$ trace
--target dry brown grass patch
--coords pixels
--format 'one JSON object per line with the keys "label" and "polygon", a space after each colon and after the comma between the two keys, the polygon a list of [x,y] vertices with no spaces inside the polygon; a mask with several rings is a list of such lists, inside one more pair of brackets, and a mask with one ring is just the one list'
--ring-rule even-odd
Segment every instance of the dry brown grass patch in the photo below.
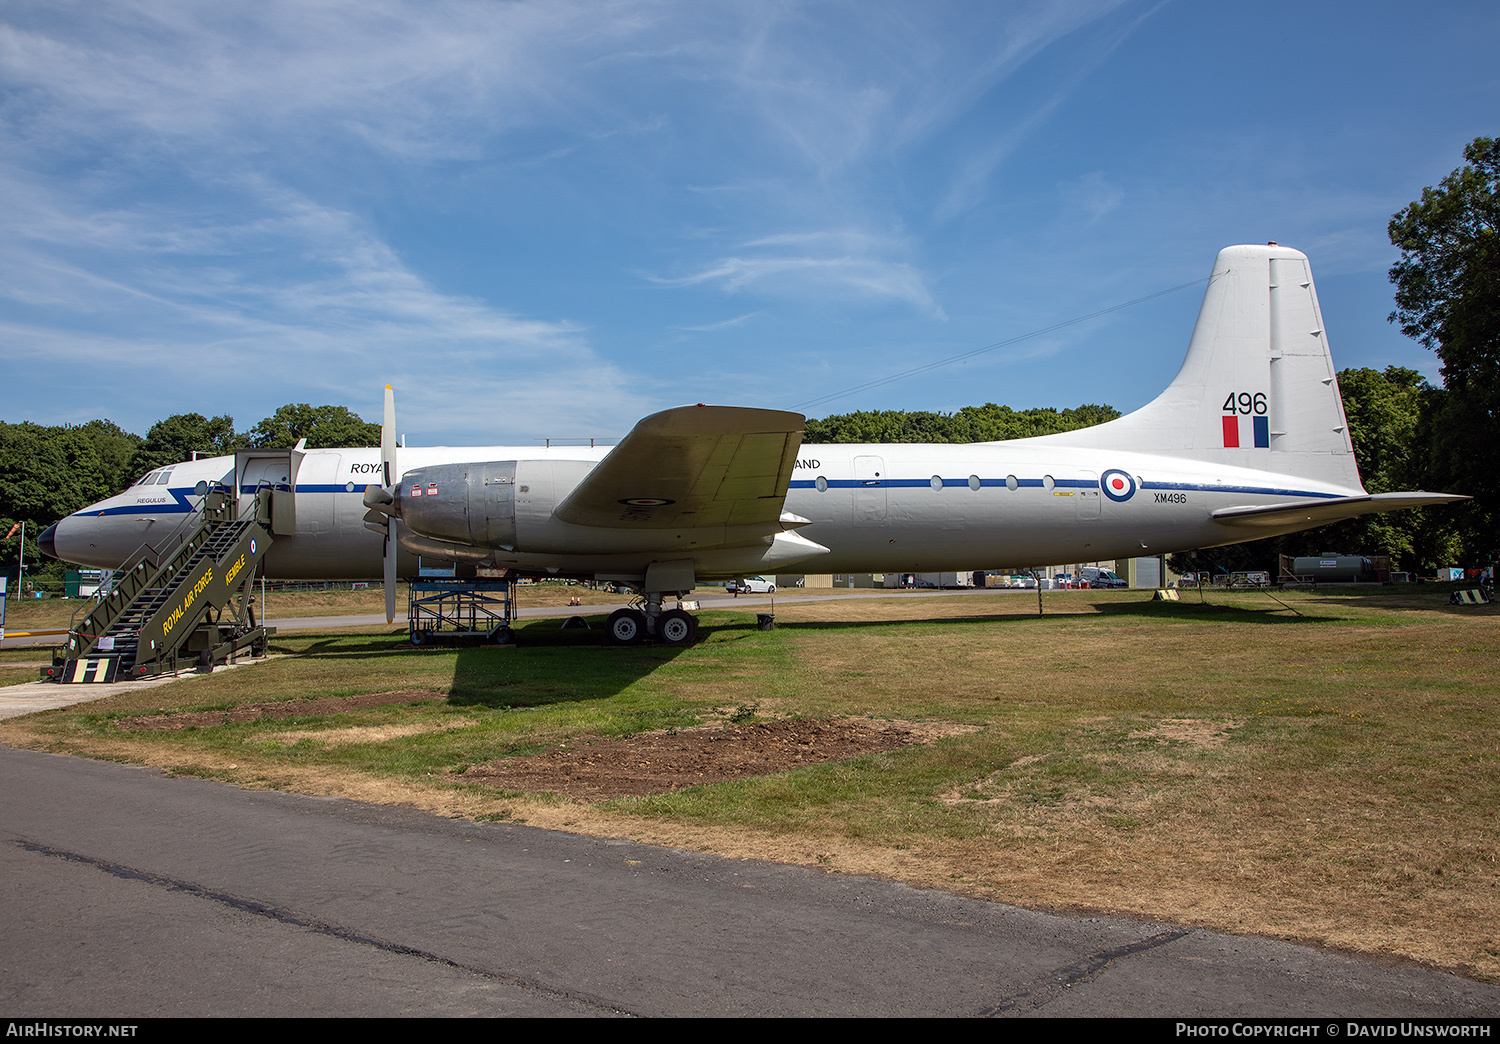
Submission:
{"label": "dry brown grass patch", "polygon": [[545,753],[531,756],[501,758],[468,768],[464,776],[519,791],[557,793],[588,800],[665,793],[684,787],[748,778],[923,743],[964,730],[961,726],[859,719],[798,719],[725,724],[648,732],[621,740],[582,736]]}
{"label": "dry brown grass patch", "polygon": [[328,748],[357,744],[379,743],[412,736],[442,733],[473,726],[477,722],[470,720],[433,723],[398,725],[366,726],[274,732],[258,738],[290,747],[305,741],[312,742]]}
{"label": "dry brown grass patch", "polygon": [[1231,720],[1227,722],[1217,722],[1198,719],[1167,719],[1147,728],[1129,734],[1130,739],[1153,739],[1163,742],[1177,742],[1210,749],[1221,747],[1233,731],[1243,726],[1243,720]]}

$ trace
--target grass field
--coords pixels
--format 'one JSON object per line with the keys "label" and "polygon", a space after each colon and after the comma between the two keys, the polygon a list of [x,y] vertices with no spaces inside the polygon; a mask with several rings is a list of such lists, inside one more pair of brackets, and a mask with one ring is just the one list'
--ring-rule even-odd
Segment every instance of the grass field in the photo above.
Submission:
{"label": "grass field", "polygon": [[[1185,595],[1182,603],[1151,603],[1142,592],[1047,592],[1041,618],[1033,595],[983,593],[935,599],[840,599],[778,606],[776,631],[756,631],[752,612],[704,612],[698,645],[687,650],[600,647],[599,632],[561,631],[555,619],[522,623],[516,648],[399,650],[402,634],[286,634],[272,644],[279,660],[0,724],[0,742],[150,764],[245,785],[409,803],[451,815],[501,819],[886,876],[1042,908],[1115,911],[1409,958],[1500,980],[1500,844],[1495,823],[1500,773],[1495,607],[1447,608],[1444,587],[1343,594],[1310,593]],[[746,717],[855,716],[968,726],[931,744],[742,781],[590,804],[549,795],[499,791],[458,775],[470,765],[577,741]],[[135,718],[171,712],[394,691],[436,691],[448,700],[164,731],[146,731]]]}

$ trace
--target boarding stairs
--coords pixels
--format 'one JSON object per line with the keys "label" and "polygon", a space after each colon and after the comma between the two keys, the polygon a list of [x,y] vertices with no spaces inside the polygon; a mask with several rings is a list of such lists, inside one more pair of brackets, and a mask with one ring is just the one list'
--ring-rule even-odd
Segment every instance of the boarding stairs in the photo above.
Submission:
{"label": "boarding stairs", "polygon": [[64,682],[105,682],[148,677],[189,667],[210,668],[248,649],[254,656],[264,652],[268,630],[256,622],[250,596],[253,579],[272,540],[269,530],[270,495],[257,495],[251,516],[239,518],[238,498],[230,491],[212,488],[203,495],[201,505],[173,538],[154,547],[144,544],[117,573],[114,585],[70,631],[66,644],[42,672],[42,678]]}

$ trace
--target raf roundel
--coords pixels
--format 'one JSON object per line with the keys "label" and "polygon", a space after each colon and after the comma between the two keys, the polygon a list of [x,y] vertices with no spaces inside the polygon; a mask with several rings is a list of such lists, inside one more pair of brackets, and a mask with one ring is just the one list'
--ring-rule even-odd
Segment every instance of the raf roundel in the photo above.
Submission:
{"label": "raf roundel", "polygon": [[1129,500],[1137,489],[1134,477],[1125,471],[1112,469],[1105,472],[1101,479],[1101,486],[1106,497],[1117,502],[1123,502]]}

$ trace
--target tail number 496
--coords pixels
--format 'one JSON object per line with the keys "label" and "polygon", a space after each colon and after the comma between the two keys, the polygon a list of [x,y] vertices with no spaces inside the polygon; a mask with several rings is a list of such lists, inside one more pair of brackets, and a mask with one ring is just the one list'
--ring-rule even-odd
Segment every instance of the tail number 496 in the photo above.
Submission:
{"label": "tail number 496", "polygon": [[1224,413],[1234,413],[1248,415],[1264,415],[1267,411],[1267,395],[1263,392],[1252,393],[1246,392],[1231,392],[1224,402],[1222,409]]}

